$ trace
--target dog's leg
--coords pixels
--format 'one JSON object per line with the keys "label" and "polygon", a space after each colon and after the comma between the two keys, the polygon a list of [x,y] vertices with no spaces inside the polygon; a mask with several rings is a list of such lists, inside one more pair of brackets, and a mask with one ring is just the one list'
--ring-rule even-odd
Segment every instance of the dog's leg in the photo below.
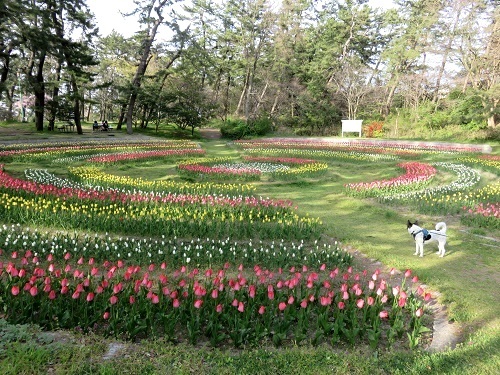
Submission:
{"label": "dog's leg", "polygon": [[443,243],[439,243],[439,251],[440,257],[444,257],[445,253],[445,246],[444,248],[445,244]]}
{"label": "dog's leg", "polygon": [[421,244],[421,242],[417,240],[416,243],[416,251],[414,255],[420,255],[418,256],[423,257],[423,241]]}

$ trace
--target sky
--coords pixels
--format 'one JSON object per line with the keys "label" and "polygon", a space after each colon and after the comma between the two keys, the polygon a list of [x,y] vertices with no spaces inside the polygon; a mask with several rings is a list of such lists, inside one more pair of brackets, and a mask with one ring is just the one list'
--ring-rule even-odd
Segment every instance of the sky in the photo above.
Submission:
{"label": "sky", "polygon": [[[139,30],[139,26],[134,18],[130,17],[123,17],[119,12],[126,13],[134,9],[134,5],[133,0],[87,0],[87,4],[90,10],[94,13],[101,36],[106,36],[110,34],[113,29],[125,37],[129,37]],[[392,1],[388,0],[370,0],[369,4],[374,7],[386,8],[391,7]]]}

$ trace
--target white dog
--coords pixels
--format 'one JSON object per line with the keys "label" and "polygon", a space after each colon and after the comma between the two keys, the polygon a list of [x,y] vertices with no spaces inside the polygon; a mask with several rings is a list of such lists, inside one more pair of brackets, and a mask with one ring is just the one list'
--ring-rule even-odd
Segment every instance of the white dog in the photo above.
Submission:
{"label": "white dog", "polygon": [[408,219],[407,227],[408,231],[413,237],[415,241],[416,245],[416,251],[414,255],[418,255],[420,252],[420,257],[423,257],[423,251],[424,243],[431,242],[438,242],[438,249],[439,249],[437,253],[440,257],[444,257],[445,253],[445,246],[447,239],[446,233],[447,227],[444,222],[440,222],[436,224],[436,230],[427,230],[422,228],[418,225],[418,221],[411,223]]}

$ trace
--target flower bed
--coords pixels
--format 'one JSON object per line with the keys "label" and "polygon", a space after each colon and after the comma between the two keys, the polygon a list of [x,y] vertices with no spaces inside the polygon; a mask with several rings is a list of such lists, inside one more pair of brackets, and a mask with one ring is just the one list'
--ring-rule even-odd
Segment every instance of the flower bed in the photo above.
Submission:
{"label": "flower bed", "polygon": [[365,197],[376,196],[383,194],[395,194],[400,193],[403,191],[413,191],[427,186],[436,173],[436,169],[432,166],[426,163],[410,162],[397,164],[399,167],[405,169],[406,173],[398,177],[386,180],[380,180],[369,182],[351,183],[345,185],[346,193],[352,196]]}
{"label": "flower bed", "polygon": [[380,278],[378,271],[369,276],[366,271],[355,275],[350,267],[345,273],[336,268],[330,269],[323,265],[313,269],[306,266],[272,270],[256,265],[249,269],[227,263],[220,269],[201,269],[184,266],[173,269],[164,264],[144,266],[119,261],[98,263],[92,258],[73,261],[69,255],[59,258],[49,254],[45,260],[29,251],[9,253],[9,260],[0,264],[0,288],[4,303],[4,316],[13,324],[34,323],[50,329],[60,328],[79,329],[125,338],[157,337],[162,336],[172,340],[186,340],[194,344],[206,337],[214,347],[230,342],[235,348],[268,340],[278,347],[290,341],[297,343],[307,340],[316,346],[324,342],[334,344],[342,340],[350,343],[367,342],[375,350],[384,336],[390,345],[408,332],[408,346],[417,347],[420,336],[426,329],[421,320],[424,312],[422,301],[418,296],[425,296],[423,289],[409,290],[407,286],[411,272],[407,271],[402,285],[391,285],[389,281]]}

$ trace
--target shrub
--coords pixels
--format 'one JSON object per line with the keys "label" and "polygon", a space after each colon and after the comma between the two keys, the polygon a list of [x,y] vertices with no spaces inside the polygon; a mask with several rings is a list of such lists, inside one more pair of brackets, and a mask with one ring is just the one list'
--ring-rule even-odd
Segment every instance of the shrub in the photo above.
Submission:
{"label": "shrub", "polygon": [[238,139],[242,138],[249,133],[249,129],[247,124],[242,120],[236,119],[238,120],[228,120],[223,123],[221,127],[221,134],[223,138]]}
{"label": "shrub", "polygon": [[363,133],[365,137],[372,138],[378,138],[382,137],[384,133],[383,129],[384,123],[381,121],[373,121],[363,127]]}

